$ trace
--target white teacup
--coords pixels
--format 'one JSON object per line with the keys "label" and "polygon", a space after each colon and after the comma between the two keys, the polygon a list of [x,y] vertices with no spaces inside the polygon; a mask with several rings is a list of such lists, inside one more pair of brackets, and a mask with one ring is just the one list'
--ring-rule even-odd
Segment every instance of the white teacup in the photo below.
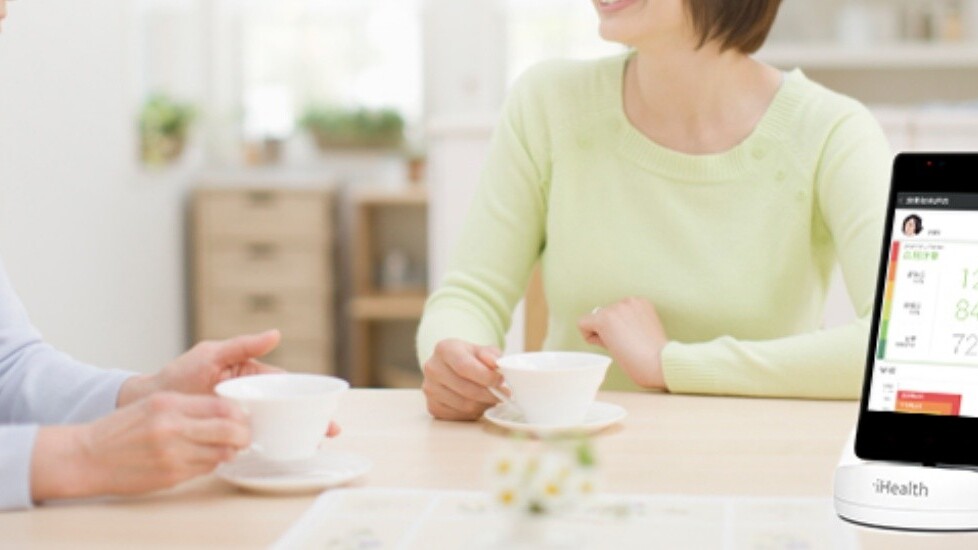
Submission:
{"label": "white teacup", "polygon": [[340,397],[350,386],[345,380],[324,375],[287,373],[246,376],[225,381],[218,384],[215,389],[218,395],[235,401],[249,414],[252,434],[252,448],[266,458],[273,460],[296,460],[310,457],[315,454],[337,407]]}
{"label": "white teacup", "polygon": [[581,352],[533,352],[505,356],[496,361],[506,384],[511,390],[512,400],[521,411],[527,422],[540,425],[576,425],[582,423],[604,379],[611,358],[597,354]]}

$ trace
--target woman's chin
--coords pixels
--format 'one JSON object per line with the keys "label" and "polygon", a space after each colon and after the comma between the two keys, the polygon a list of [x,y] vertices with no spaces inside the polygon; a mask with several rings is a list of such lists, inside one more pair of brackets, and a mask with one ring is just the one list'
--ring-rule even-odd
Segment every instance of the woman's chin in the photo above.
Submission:
{"label": "woman's chin", "polygon": [[598,32],[600,37],[605,41],[623,44],[629,46],[633,44],[635,39],[635,32],[619,22],[615,21],[602,21],[599,26]]}

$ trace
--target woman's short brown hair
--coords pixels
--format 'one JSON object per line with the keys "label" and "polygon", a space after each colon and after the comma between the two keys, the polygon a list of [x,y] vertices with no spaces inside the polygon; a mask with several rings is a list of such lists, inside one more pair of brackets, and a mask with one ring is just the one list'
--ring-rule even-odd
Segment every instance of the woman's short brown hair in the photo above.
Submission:
{"label": "woman's short brown hair", "polygon": [[747,54],[756,52],[763,44],[775,19],[781,0],[685,0],[686,8],[700,39],[699,48],[713,40],[719,41],[721,52],[732,48]]}

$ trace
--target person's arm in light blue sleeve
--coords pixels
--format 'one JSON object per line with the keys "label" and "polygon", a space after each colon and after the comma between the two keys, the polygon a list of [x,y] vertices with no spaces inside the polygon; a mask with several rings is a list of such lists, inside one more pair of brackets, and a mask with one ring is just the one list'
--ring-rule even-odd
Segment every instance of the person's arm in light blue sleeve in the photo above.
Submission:
{"label": "person's arm in light blue sleeve", "polygon": [[30,466],[39,424],[82,423],[101,417],[115,410],[120,387],[133,373],[99,369],[76,361],[45,343],[31,324],[0,263],[0,424],[8,424],[0,427],[0,510],[31,507]]}
{"label": "person's arm in light blue sleeve", "polygon": [[[134,373],[101,369],[78,362],[38,339],[34,339],[0,359],[0,423],[28,423],[55,424],[88,422],[112,412],[116,408],[120,387]],[[0,336],[0,349],[5,348],[3,338]]]}
{"label": "person's arm in light blue sleeve", "polygon": [[0,426],[0,511],[7,510],[28,508],[32,506],[31,490],[30,483],[32,455],[38,429],[37,425],[19,425],[17,426]]}
{"label": "person's arm in light blue sleeve", "polygon": [[134,373],[102,370],[79,362],[45,343],[31,324],[25,310],[10,284],[2,265],[0,263],[0,423],[55,423],[86,422],[102,416],[115,409],[120,386]]}
{"label": "person's arm in light blue sleeve", "polygon": [[[111,494],[132,494],[164,488],[210,471],[250,444],[248,421],[241,409],[213,394],[216,383],[233,377],[282,371],[257,360],[277,346],[281,336],[276,330],[219,341],[200,343],[153,374],[137,376],[127,372],[103,370],[78,362],[44,342],[31,324],[0,263],[0,511],[30,507],[37,501]],[[334,436],[339,429],[331,425],[327,430]]]}

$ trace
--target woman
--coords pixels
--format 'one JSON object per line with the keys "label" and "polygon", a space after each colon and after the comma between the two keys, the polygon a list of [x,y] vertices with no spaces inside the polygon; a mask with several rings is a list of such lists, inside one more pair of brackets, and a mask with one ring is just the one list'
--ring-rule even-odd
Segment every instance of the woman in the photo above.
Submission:
{"label": "woman", "polygon": [[[852,399],[859,391],[890,162],[889,148],[877,123],[862,105],[809,81],[799,70],[783,73],[750,57],[764,43],[780,0],[595,0],[602,38],[630,46],[629,54],[599,61],[546,63],[529,71],[513,86],[494,138],[483,179],[445,279],[428,301],[417,339],[428,409],[436,418],[473,420],[496,401],[486,389],[502,382],[493,362],[534,263],[541,261],[550,315],[546,349],[603,350],[615,360],[604,387],[661,389],[676,392]],[[838,261],[859,319],[841,328],[818,330],[830,275]]]}
{"label": "woman", "polygon": [[922,231],[922,219],[917,215],[910,215],[903,221],[903,233],[907,236],[915,236]]}
{"label": "woman", "polygon": [[[32,326],[0,263],[0,511],[28,507],[38,501],[109,494],[137,493],[167,487],[208,472],[250,444],[249,426],[240,408],[213,395],[215,384],[230,377],[281,371],[257,360],[276,347],[281,337],[277,331],[200,344],[153,375],[101,370],[75,361],[44,342]],[[6,0],[0,0],[0,25],[6,15]],[[338,427],[330,426],[331,435],[338,433]]]}

